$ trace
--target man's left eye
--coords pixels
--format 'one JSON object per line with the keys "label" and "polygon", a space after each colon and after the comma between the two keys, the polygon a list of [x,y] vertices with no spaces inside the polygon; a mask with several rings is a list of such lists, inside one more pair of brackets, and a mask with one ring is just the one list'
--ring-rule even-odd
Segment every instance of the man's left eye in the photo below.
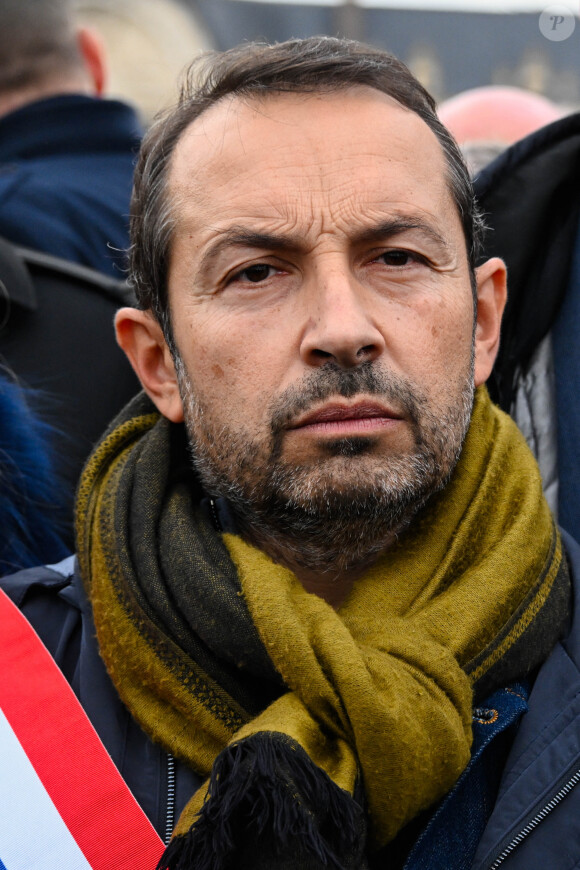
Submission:
{"label": "man's left eye", "polygon": [[258,283],[267,279],[271,274],[273,267],[267,264],[261,264],[256,264],[248,267],[239,273],[239,277],[253,283]]}
{"label": "man's left eye", "polygon": [[417,256],[410,252],[405,250],[393,250],[382,253],[378,259],[383,261],[387,265],[398,267],[409,265],[411,263],[417,262],[418,258]]}

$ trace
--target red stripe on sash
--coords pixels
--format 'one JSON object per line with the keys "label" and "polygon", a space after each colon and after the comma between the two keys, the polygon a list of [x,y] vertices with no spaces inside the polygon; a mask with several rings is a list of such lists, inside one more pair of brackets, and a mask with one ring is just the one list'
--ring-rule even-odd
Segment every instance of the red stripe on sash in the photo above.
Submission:
{"label": "red stripe on sash", "polygon": [[[91,866],[95,870],[153,870],[163,851],[163,843],[124,782],[64,676],[28,622],[4,592],[0,589],[0,706],[56,808]],[[24,818],[22,836],[34,836],[34,831],[27,831]]]}

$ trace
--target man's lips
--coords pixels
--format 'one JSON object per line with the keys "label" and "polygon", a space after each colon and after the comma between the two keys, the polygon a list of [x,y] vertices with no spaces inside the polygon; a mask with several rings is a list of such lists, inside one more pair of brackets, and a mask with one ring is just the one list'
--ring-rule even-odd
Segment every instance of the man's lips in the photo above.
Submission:
{"label": "man's lips", "polygon": [[403,415],[380,403],[364,401],[349,405],[340,403],[330,403],[299,418],[290,425],[288,429],[310,429],[321,433],[325,432],[337,434],[343,430],[365,431],[391,425],[401,420]]}

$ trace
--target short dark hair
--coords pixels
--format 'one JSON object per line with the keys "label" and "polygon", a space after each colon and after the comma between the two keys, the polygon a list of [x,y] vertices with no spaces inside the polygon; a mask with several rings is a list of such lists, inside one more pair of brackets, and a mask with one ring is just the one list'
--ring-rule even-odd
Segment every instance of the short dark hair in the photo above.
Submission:
{"label": "short dark hair", "polygon": [[1,0],[0,7],[0,96],[43,83],[52,76],[64,73],[83,66],[75,37],[73,0]]}
{"label": "short dark hair", "polygon": [[473,286],[473,273],[481,247],[482,222],[476,204],[467,168],[456,142],[438,118],[434,100],[403,63],[389,53],[351,40],[326,37],[309,37],[276,44],[248,43],[224,52],[208,52],[192,64],[186,74],[177,105],[157,118],[144,139],[136,167],[131,212],[130,278],[140,308],[151,310],[161,326],[171,349],[175,350],[172,337],[167,290],[169,255],[174,216],[168,193],[168,170],[175,147],[182,134],[204,111],[226,96],[256,97],[279,93],[311,93],[342,90],[357,85],[369,86],[390,96],[403,106],[419,115],[436,135],[445,156],[450,190],[462,222]]}

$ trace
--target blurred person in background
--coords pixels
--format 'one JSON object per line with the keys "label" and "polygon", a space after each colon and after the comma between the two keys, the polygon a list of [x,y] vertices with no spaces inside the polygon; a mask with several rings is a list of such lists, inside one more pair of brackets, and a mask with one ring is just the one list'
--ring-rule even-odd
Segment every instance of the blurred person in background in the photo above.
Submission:
{"label": "blurred person in background", "polygon": [[499,255],[506,261],[509,275],[509,294],[502,329],[502,341],[490,385],[491,396],[515,418],[538,460],[548,500],[562,527],[576,537],[580,536],[580,343],[580,113],[574,113],[552,122],[512,145],[475,178],[475,192],[491,231],[486,235],[485,255]]}
{"label": "blurred person in background", "polygon": [[111,323],[117,309],[122,305],[131,304],[134,299],[127,284],[95,270],[28,248],[19,248],[0,236],[0,364],[7,366],[24,386],[31,389],[28,399],[33,411],[52,431],[58,473],[62,476],[62,490],[69,504],[67,515],[67,543],[72,547],[72,501],[80,471],[95,442],[109,422],[138,390],[139,385],[130,365],[114,340]]}
{"label": "blurred person in background", "polygon": [[128,243],[128,217],[133,166],[142,131],[136,112],[127,103],[103,98],[106,82],[105,57],[96,33],[78,24],[72,0],[1,0],[0,5],[0,343],[0,362],[7,365],[31,391],[29,398],[33,410],[54,433],[59,472],[69,505],[66,539],[71,546],[72,497],[83,462],[106,424],[136,391],[138,385],[123,355],[118,351],[109,325],[117,307],[132,300],[124,280],[125,249]]}
{"label": "blurred person in background", "polygon": [[472,176],[489,163],[510,145],[543,126],[561,117],[564,113],[563,109],[544,97],[520,88],[504,86],[485,86],[464,91],[442,102],[438,108],[438,115],[447,128],[451,131],[463,151]]}
{"label": "blurred person in background", "polygon": [[106,81],[105,59],[100,41],[92,30],[77,25],[71,0],[2,0],[0,7],[0,234],[20,245],[38,249],[121,278],[128,237],[128,210],[134,160],[142,130],[136,113],[127,103],[103,98]]}

